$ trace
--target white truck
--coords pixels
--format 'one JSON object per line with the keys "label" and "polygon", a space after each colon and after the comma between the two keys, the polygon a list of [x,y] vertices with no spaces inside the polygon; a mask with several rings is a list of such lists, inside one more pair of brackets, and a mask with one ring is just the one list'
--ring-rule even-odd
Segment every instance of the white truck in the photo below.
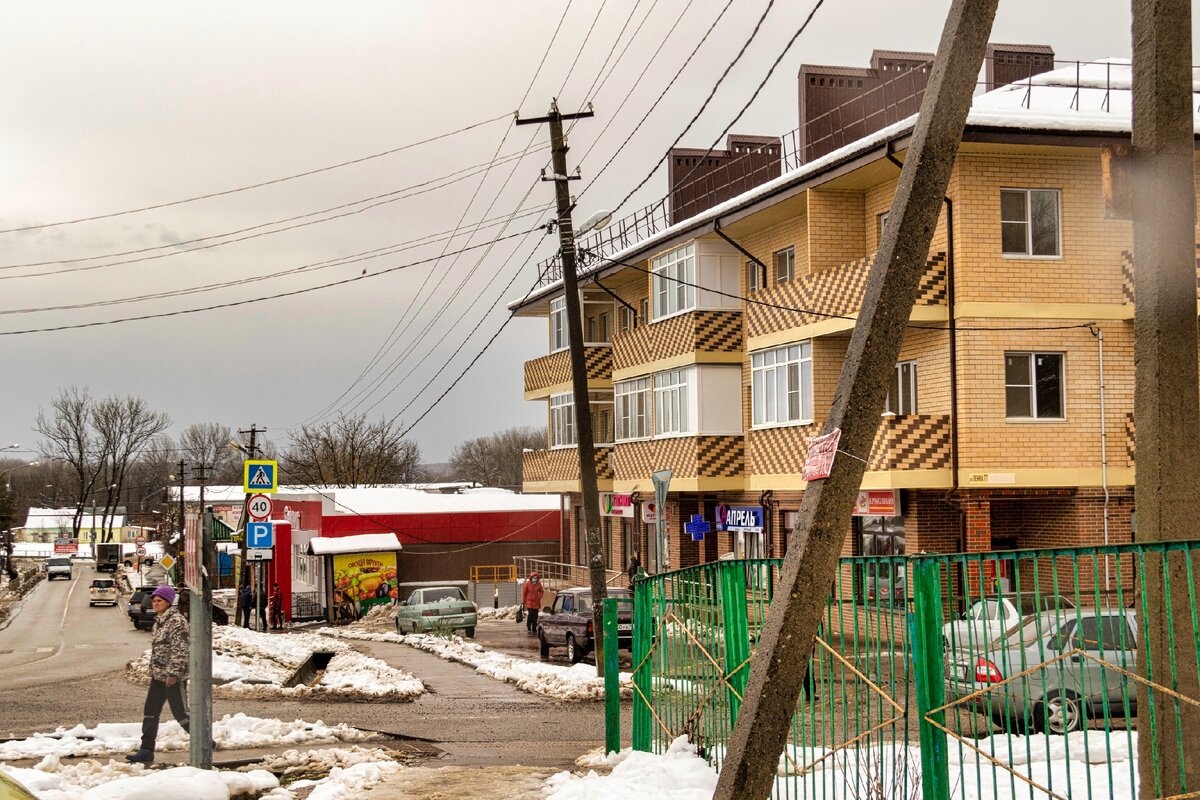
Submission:
{"label": "white truck", "polygon": [[106,571],[111,572],[115,572],[122,562],[122,544],[118,542],[113,542],[109,543],[98,543],[94,544],[95,552],[96,570],[101,572]]}

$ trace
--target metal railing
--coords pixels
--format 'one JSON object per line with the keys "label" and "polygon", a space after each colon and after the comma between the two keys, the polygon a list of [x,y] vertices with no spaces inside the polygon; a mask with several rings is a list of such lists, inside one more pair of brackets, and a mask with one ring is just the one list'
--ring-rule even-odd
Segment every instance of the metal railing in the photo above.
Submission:
{"label": "metal railing", "polygon": [[[1200,541],[965,554],[843,558],[840,562],[776,780],[775,797],[972,799],[976,797],[1133,798],[1138,793],[1138,708],[1143,707],[1141,736],[1155,736],[1151,763],[1142,763],[1160,789],[1183,782],[1184,796],[1200,796],[1200,786],[1186,786],[1184,748],[1200,717],[1195,675],[1200,668],[1200,614],[1196,605],[1195,571],[1200,569]],[[780,560],[714,562],[638,581],[635,593],[633,656],[633,742],[635,749],[660,752],[682,734],[719,770],[746,689],[749,667],[778,577]],[[1146,638],[1147,594],[1164,595],[1172,609],[1165,632]]]}
{"label": "metal railing", "polygon": [[469,580],[474,583],[483,582],[496,583],[504,581],[515,581],[517,577],[517,569],[515,563],[506,565],[473,565],[469,567]]}
{"label": "metal railing", "polygon": [[[555,591],[568,588],[590,585],[590,574],[587,566],[570,564],[529,557],[515,556],[513,560],[517,577],[523,581],[534,571],[538,572],[540,580],[547,590]],[[606,585],[619,585],[619,579],[624,573],[620,571],[605,569]]]}

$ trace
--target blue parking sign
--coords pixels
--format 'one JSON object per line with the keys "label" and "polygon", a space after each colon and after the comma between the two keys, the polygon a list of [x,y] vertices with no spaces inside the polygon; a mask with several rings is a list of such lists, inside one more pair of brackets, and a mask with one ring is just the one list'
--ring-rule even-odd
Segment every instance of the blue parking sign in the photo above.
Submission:
{"label": "blue parking sign", "polygon": [[247,543],[247,548],[269,548],[273,547],[273,523],[269,522],[249,522],[246,529]]}

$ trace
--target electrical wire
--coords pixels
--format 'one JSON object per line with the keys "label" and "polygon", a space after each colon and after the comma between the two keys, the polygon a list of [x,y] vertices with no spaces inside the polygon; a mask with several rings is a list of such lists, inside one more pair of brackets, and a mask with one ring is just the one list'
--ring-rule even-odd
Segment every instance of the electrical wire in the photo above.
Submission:
{"label": "electrical wire", "polygon": [[[0,331],[0,336],[10,336],[90,328],[185,315],[252,304],[304,294],[375,278],[401,270],[438,261],[440,257],[432,257],[349,278],[290,291],[207,306],[107,320],[11,331]],[[489,246],[495,242],[487,242],[464,247],[463,251],[478,249]],[[525,235],[526,230],[501,237],[494,241],[502,241]]]}
{"label": "electrical wire", "polygon": [[47,223],[0,229],[1,234],[29,231],[99,220],[145,212],[238,193],[278,184],[361,163],[407,150],[466,132],[508,118],[507,114],[468,125],[459,129],[370,155],[278,178],[238,187],[167,202],[114,212]]}
{"label": "electrical wire", "polygon": [[569,67],[556,96],[561,97],[586,46],[607,3],[607,0],[602,0],[595,16],[585,35],[583,41],[575,51],[574,59]]}

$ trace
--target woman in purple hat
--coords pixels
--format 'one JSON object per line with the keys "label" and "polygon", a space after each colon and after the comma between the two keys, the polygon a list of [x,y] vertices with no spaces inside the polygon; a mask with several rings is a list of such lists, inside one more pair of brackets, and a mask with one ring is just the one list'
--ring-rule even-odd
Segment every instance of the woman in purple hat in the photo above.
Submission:
{"label": "woman in purple hat", "polygon": [[151,654],[149,669],[151,680],[145,703],[140,749],[126,757],[127,761],[137,763],[152,763],[160,716],[164,703],[169,704],[172,714],[185,731],[189,731],[189,717],[186,699],[186,681],[189,663],[189,626],[183,616],[173,605],[177,593],[171,586],[163,585],[155,589],[151,598],[152,607],[157,615],[153,627]]}

